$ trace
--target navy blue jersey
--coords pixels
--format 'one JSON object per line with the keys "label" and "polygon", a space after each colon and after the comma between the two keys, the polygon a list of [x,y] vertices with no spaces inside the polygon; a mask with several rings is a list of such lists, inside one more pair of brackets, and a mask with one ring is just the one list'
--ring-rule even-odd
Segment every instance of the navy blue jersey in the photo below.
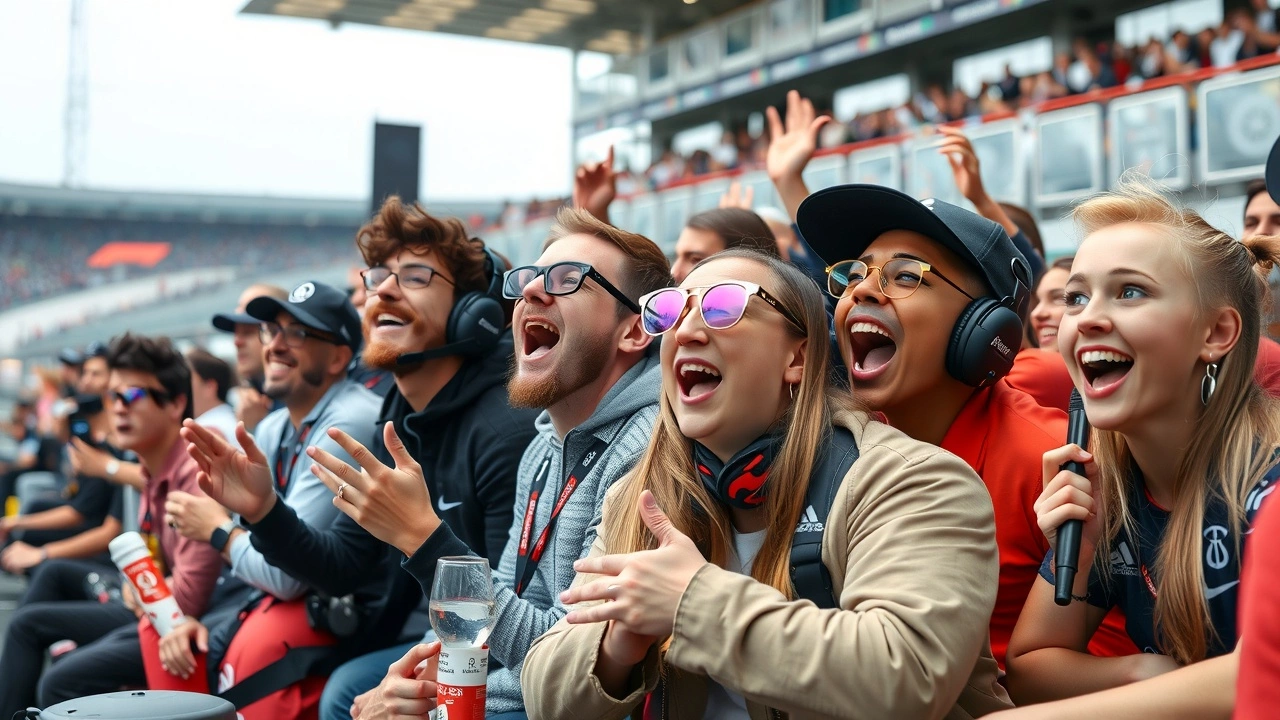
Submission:
{"label": "navy blue jersey", "polygon": [[[1111,550],[1108,567],[1101,569],[1095,563],[1090,572],[1087,602],[1101,609],[1119,606],[1126,618],[1126,631],[1137,647],[1148,653],[1161,653],[1154,621],[1155,600],[1161,583],[1154,567],[1159,546],[1163,538],[1170,514],[1151,500],[1140,472],[1135,468],[1128,495],[1128,503],[1136,531],[1134,536],[1121,529]],[[1208,638],[1208,658],[1232,652],[1238,639],[1237,614],[1242,558],[1235,557],[1237,542],[1230,530],[1228,507],[1220,500],[1210,500],[1202,526],[1202,567],[1205,594],[1215,635]],[[1272,493],[1280,479],[1280,464],[1276,464],[1251,489],[1246,500],[1246,531],[1239,545],[1242,553],[1247,543],[1249,529],[1264,498]],[[1054,583],[1053,554],[1051,550],[1041,566],[1040,576]]]}

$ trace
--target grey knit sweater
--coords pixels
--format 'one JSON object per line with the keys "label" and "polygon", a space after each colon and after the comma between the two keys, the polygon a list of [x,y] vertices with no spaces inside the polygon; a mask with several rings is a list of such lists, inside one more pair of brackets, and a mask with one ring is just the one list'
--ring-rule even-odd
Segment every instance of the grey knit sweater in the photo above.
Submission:
{"label": "grey knit sweater", "polygon": [[[651,353],[621,377],[603,398],[593,415],[562,439],[557,436],[548,414],[544,411],[534,422],[538,433],[522,457],[519,469],[512,525],[499,565],[493,573],[497,620],[488,641],[491,658],[502,666],[489,672],[487,687],[486,714],[520,711],[523,705],[519,674],[528,648],[566,613],[557,596],[574,581],[573,561],[586,556],[596,536],[607,489],[633,467],[647,447],[657,414],[661,370],[657,353]],[[538,567],[520,597],[514,593],[517,550],[534,477],[545,458],[550,460],[543,500],[537,504],[530,543],[544,530],[568,475],[598,438],[609,443],[564,506]],[[430,594],[437,560],[441,557],[474,553],[443,524],[414,555],[403,562],[403,567],[419,581],[425,593]]]}

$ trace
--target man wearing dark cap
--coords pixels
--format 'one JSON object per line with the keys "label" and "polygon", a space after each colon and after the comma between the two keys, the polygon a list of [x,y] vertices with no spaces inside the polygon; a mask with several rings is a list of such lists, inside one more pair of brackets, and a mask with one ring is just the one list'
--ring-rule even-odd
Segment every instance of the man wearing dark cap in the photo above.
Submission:
{"label": "man wearing dark cap", "polygon": [[[999,224],[937,199],[918,200],[895,190],[875,185],[844,185],[813,193],[799,207],[796,221],[806,241],[828,265],[827,290],[838,299],[833,326],[854,394],[871,409],[883,413],[890,424],[916,439],[935,444],[961,457],[984,479],[994,502],[1000,561],[1000,586],[990,628],[994,656],[1003,668],[1007,644],[1029,590],[1049,547],[1037,524],[1033,505],[1041,491],[1040,469],[1043,452],[1062,446],[1067,431],[1066,415],[1061,410],[1041,407],[1033,398],[1004,381],[1022,340],[1021,304],[1027,302],[1031,281],[1027,262]],[[1122,618],[1111,615],[1089,646],[1094,654],[1115,655],[1136,653],[1124,632]]]}
{"label": "man wearing dark cap", "polygon": [[[247,433],[236,433],[245,453],[245,466],[261,487],[273,487],[306,521],[325,528],[337,515],[330,492],[314,474],[303,450],[311,446],[346,454],[327,434],[332,427],[371,441],[381,401],[374,394],[346,377],[347,366],[361,348],[360,318],[344,293],[321,282],[303,282],[283,299],[263,295],[248,302],[247,315],[259,322],[265,362],[263,394],[285,405],[262,420],[251,438]],[[302,585],[268,564],[252,548],[246,530],[233,524],[225,511],[212,504],[190,504],[186,513],[177,513],[173,519],[180,533],[191,533],[213,544],[228,560],[236,574],[255,586],[272,585],[278,597],[298,594]],[[206,442],[217,439],[232,453],[235,448],[205,430]]]}
{"label": "man wearing dark cap", "polygon": [[255,284],[245,289],[240,296],[234,312],[214,314],[211,324],[218,330],[233,334],[237,357],[236,370],[244,385],[237,390],[236,407],[237,417],[251,433],[266,414],[281,407],[261,393],[264,372],[263,361],[263,345],[259,338],[259,321],[246,313],[248,302],[260,297],[286,298],[287,292],[282,288],[265,284]]}

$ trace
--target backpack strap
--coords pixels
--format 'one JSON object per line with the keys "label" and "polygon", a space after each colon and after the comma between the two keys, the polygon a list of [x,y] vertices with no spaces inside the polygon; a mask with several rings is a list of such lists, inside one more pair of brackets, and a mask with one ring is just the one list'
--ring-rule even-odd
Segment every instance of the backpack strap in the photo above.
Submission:
{"label": "backpack strap", "polygon": [[282,657],[257,671],[237,684],[218,694],[218,696],[230,702],[239,710],[272,694],[317,673],[326,661],[335,657],[335,649],[332,645],[289,648]]}
{"label": "backpack strap", "polygon": [[824,447],[825,451],[812,473],[806,493],[806,504],[799,520],[793,540],[790,556],[790,576],[798,597],[812,601],[820,608],[838,608],[838,598],[830,573],[822,561],[822,542],[827,518],[834,503],[837,490],[849,470],[859,457],[859,451],[852,433],[844,427],[836,426],[831,437]]}

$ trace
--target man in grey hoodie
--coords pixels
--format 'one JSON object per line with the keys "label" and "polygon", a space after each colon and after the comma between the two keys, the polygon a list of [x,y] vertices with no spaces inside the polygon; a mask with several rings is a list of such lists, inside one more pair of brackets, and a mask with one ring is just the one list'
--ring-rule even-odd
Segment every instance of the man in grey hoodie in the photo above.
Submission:
{"label": "man in grey hoodie", "polygon": [[[668,263],[660,248],[646,238],[614,228],[579,210],[562,210],[536,265],[515,268],[504,277],[503,295],[517,301],[512,322],[516,356],[508,389],[511,405],[543,409],[535,423],[537,434],[524,454],[519,467],[513,519],[501,559],[494,573],[497,621],[487,641],[494,664],[487,681],[487,717],[524,718],[519,673],[529,646],[566,613],[556,598],[574,580],[573,562],[586,555],[595,537],[607,489],[633,467],[645,449],[656,417],[661,372],[657,354],[642,329],[636,297],[670,284]],[[337,506],[373,534],[396,546],[407,556],[402,565],[430,594],[438,558],[475,553],[437,517],[430,501],[422,502],[420,470],[391,433],[387,445],[398,466],[389,468],[344,435],[337,439],[363,467],[356,469],[319,452],[312,457],[329,471],[320,474],[338,495]],[[434,678],[419,678],[415,668],[429,651],[419,645],[394,665],[378,687],[355,700],[352,717],[375,718],[391,714],[425,714],[434,704]]]}

